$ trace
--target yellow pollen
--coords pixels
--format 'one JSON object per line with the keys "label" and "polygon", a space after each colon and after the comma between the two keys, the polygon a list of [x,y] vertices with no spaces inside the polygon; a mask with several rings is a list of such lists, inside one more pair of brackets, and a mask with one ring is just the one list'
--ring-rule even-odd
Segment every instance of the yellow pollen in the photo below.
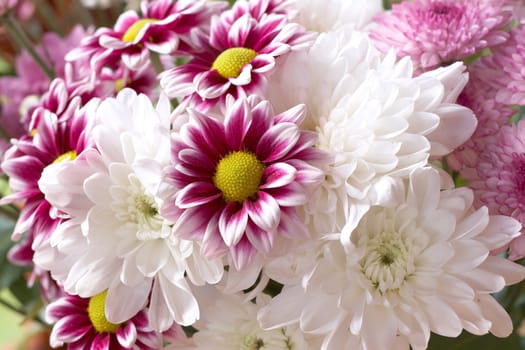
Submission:
{"label": "yellow pollen", "polygon": [[88,315],[91,322],[93,326],[98,333],[116,333],[117,329],[119,328],[119,324],[114,324],[110,322],[106,319],[105,312],[105,305],[107,293],[107,290],[106,290],[90,298],[89,302],[88,311]]}
{"label": "yellow pollen", "polygon": [[233,47],[235,48],[230,48],[222,52],[215,60],[212,65],[211,69],[217,70],[220,75],[226,79],[238,77],[242,69],[242,67],[251,62],[253,58],[257,57],[257,52],[253,50],[248,48],[238,47]]}
{"label": "yellow pollen", "polygon": [[127,42],[133,42],[140,31],[143,29],[146,24],[158,22],[158,20],[156,19],[152,19],[146,18],[148,19],[141,19],[136,22],[127,29],[122,38],[122,41]]}
{"label": "yellow pollen", "polygon": [[241,202],[246,199],[253,196],[257,193],[265,166],[261,163],[252,152],[238,151],[227,155],[218,162],[213,180],[215,185],[222,193],[223,197],[227,202],[236,201]]}
{"label": "yellow pollen", "polygon": [[73,151],[69,151],[62,154],[55,159],[53,163],[59,163],[63,161],[70,161],[75,160],[77,155],[76,151],[72,150]]}

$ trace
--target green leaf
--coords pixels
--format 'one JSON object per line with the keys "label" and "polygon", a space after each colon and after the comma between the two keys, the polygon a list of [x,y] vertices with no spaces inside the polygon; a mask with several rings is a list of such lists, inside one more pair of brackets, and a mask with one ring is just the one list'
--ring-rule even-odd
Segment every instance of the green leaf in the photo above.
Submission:
{"label": "green leaf", "polygon": [[512,350],[521,350],[521,338],[515,332],[506,338],[498,338],[490,334],[482,336],[476,336],[464,331],[459,337],[455,338],[444,337],[432,334],[428,350],[493,350],[497,349]]}

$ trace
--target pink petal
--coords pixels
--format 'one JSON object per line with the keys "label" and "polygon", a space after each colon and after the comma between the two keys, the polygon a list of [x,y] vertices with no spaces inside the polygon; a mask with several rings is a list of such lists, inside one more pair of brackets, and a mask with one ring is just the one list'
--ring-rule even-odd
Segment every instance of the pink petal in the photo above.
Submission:
{"label": "pink petal", "polygon": [[93,328],[87,317],[83,317],[76,314],[72,314],[62,318],[54,325],[52,337],[58,340],[66,342],[74,342],[80,339],[88,332]]}
{"label": "pink petal", "polygon": [[199,95],[203,98],[207,99],[211,99],[219,97],[223,95],[227,92],[230,87],[230,82],[222,77],[216,70],[210,70],[212,71],[205,72],[201,74],[195,78],[195,83],[196,89]]}
{"label": "pink petal", "polygon": [[257,155],[260,160],[267,163],[279,160],[281,159],[292,149],[299,139],[300,133],[296,125],[289,123],[280,123],[270,128],[261,138],[257,147],[256,152]]}
{"label": "pink petal", "polygon": [[280,210],[278,202],[270,195],[262,190],[257,193],[257,198],[255,201],[249,200],[244,200],[244,206],[246,209],[251,220],[252,221],[263,230],[272,231],[277,227],[280,219]]}
{"label": "pink petal", "polygon": [[234,104],[229,112],[226,117],[225,124],[226,140],[230,149],[235,151],[242,150],[243,142],[251,121],[251,117],[246,100],[242,99],[238,99]]}
{"label": "pink petal", "polygon": [[308,238],[309,234],[307,229],[303,221],[299,217],[293,207],[281,207],[280,221],[278,229],[279,234],[292,239],[303,239]]}
{"label": "pink petal", "polygon": [[240,18],[235,21],[230,28],[228,32],[228,41],[231,47],[244,47],[246,40],[252,29],[256,24],[256,20],[249,15],[250,14],[245,14]]}
{"label": "pink petal", "polygon": [[220,197],[222,195],[212,183],[199,181],[197,182],[191,183],[178,192],[176,198],[175,205],[181,208],[188,208],[197,206],[208,203]]}
{"label": "pink petal", "polygon": [[116,336],[118,341],[120,345],[126,348],[130,348],[134,345],[137,338],[137,330],[133,322],[131,321],[127,321],[123,327],[122,326],[117,329]]}
{"label": "pink petal", "polygon": [[279,123],[288,122],[300,125],[304,119],[306,115],[306,108],[304,104],[299,104],[275,116],[275,123]]}
{"label": "pink petal", "polygon": [[218,219],[219,215],[217,214],[210,218],[202,239],[201,254],[209,259],[212,259],[220,257],[227,253],[228,249],[223,240],[220,234],[218,234]]}
{"label": "pink petal", "polygon": [[246,236],[250,242],[257,250],[265,253],[269,253],[273,245],[274,240],[275,236],[275,231],[267,231],[262,229],[256,225],[250,223],[246,229]]}
{"label": "pink petal", "polygon": [[180,217],[178,217],[174,226],[173,231],[175,235],[184,239],[191,240],[196,240],[201,239],[205,229],[212,214],[214,209],[209,210],[205,207],[193,207],[185,210]]}
{"label": "pink petal", "polygon": [[248,240],[246,237],[243,237],[235,247],[230,249],[231,255],[234,265],[237,270],[240,270],[247,266],[253,259],[257,251]]}
{"label": "pink petal", "polygon": [[250,61],[252,68],[253,66],[252,71],[259,74],[267,73],[273,70],[275,66],[275,59],[273,56],[264,54],[260,54]]}
{"label": "pink petal", "polygon": [[93,340],[91,345],[90,350],[110,350],[110,343],[111,337],[110,333],[98,333]]}
{"label": "pink petal", "polygon": [[269,166],[264,170],[262,182],[263,183],[260,187],[261,189],[274,188],[281,187],[290,184],[295,178],[296,173],[296,169],[292,166],[286,163],[274,163]]}
{"label": "pink petal", "polygon": [[219,231],[226,245],[230,247],[236,245],[244,234],[248,220],[248,213],[246,207],[236,202],[229,202],[220,215],[218,223]]}
{"label": "pink petal", "polygon": [[273,110],[271,104],[267,101],[262,101],[253,108],[251,112],[252,114],[251,123],[247,131],[245,139],[245,145],[246,149],[255,152],[258,143],[263,134],[273,125],[274,115]]}
{"label": "pink petal", "polygon": [[295,182],[293,182],[284,187],[280,187],[276,189],[269,189],[265,190],[270,196],[276,200],[279,206],[291,207],[296,206],[302,205],[306,203],[308,199],[306,194],[302,186]]}

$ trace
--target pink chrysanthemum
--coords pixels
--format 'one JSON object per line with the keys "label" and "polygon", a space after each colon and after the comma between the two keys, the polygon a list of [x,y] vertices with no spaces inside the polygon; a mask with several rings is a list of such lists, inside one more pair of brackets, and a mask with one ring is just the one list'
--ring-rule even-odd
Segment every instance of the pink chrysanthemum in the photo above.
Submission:
{"label": "pink chrysanthemum", "polygon": [[509,31],[510,37],[508,41],[494,49],[491,58],[494,64],[500,69],[503,74],[498,78],[499,88],[497,99],[499,102],[511,105],[525,105],[525,71],[523,68],[525,65],[525,23],[520,23],[520,25]]}
{"label": "pink chrysanthemum", "polygon": [[231,94],[235,97],[253,94],[262,94],[266,85],[265,75],[272,71],[276,63],[276,58],[294,50],[307,47],[313,38],[314,34],[306,32],[302,27],[295,23],[290,23],[285,15],[273,13],[264,13],[258,18],[253,17],[250,10],[246,8],[241,8],[241,3],[217,17],[212,18],[210,34],[197,30],[193,32],[194,46],[193,58],[186,64],[170,69],[161,75],[161,85],[166,94],[171,97],[187,97],[193,105],[205,109],[213,105],[217,102],[223,102],[226,95]]}
{"label": "pink chrysanthemum", "polygon": [[236,268],[240,269],[249,264],[257,251],[268,253],[272,248],[276,234],[289,238],[305,237],[306,233],[304,225],[297,216],[294,208],[306,203],[310,190],[321,182],[324,174],[314,164],[324,158],[323,153],[313,147],[316,137],[314,133],[299,130],[298,125],[304,118],[304,106],[298,106],[274,116],[270,103],[251,97],[239,99],[228,107],[224,123],[193,110],[189,111],[191,121],[182,127],[180,133],[175,135],[172,147],[172,164],[167,173],[167,182],[178,190],[173,198],[166,200],[161,212],[167,217],[175,219],[174,232],[184,238],[203,241],[203,254],[207,256],[221,256],[229,250]]}
{"label": "pink chrysanthemum", "polygon": [[223,2],[213,2],[202,0],[156,0],[149,2],[144,0],[141,4],[141,16],[132,10],[127,11],[120,15],[113,29],[101,28],[90,38],[85,39],[83,45],[67,58],[70,59],[84,53],[90,56],[96,62],[96,66],[101,67],[105,65],[106,61],[120,56],[125,64],[131,69],[136,70],[142,68],[149,63],[149,50],[161,54],[172,54],[179,50],[185,51],[186,44],[181,40],[181,36],[187,36],[192,28],[203,26],[207,27],[211,15],[223,9],[227,4]]}
{"label": "pink chrysanthemum", "polygon": [[498,82],[501,78],[501,71],[495,67],[491,56],[486,56],[481,58],[469,66],[469,81],[464,89],[458,99],[458,103],[472,109],[477,119],[477,126],[475,131],[469,140],[462,145],[456,148],[453,153],[447,156],[448,165],[454,170],[460,171],[463,166],[470,167],[475,167],[478,161],[479,155],[483,153],[487,139],[496,134],[501,127],[508,124],[510,119],[516,112],[516,110],[498,100],[497,96],[502,87]]}
{"label": "pink chrysanthemum", "polygon": [[[468,168],[461,172],[463,176],[469,182],[469,186],[474,190],[475,198],[475,205],[479,206],[486,205],[492,214],[501,214],[511,216],[525,225],[525,122],[521,121],[516,124],[503,126],[498,133],[486,139],[484,149],[479,155],[478,164],[473,168]],[[518,259],[525,256],[525,237],[522,229],[522,235],[514,239],[510,245],[510,259]]]}
{"label": "pink chrysanthemum", "polygon": [[163,347],[162,334],[150,330],[146,311],[141,311],[129,320],[120,324],[109,323],[105,315],[106,291],[95,296],[87,299],[76,296],[67,295],[47,306],[46,315],[48,322],[54,324],[50,338],[51,347],[66,345],[68,349],[75,350],[87,349],[110,350],[124,350],[129,349],[156,350]]}
{"label": "pink chrysanthemum", "polygon": [[391,12],[383,12],[374,19],[378,26],[371,31],[370,36],[379,50],[386,52],[393,47],[398,57],[407,56],[411,57],[419,71],[427,71],[452,62],[466,58],[485,48],[499,44],[505,41],[509,35],[503,30],[512,21],[511,12],[504,8],[505,0],[416,0],[414,1],[405,1],[400,4],[394,4]]}

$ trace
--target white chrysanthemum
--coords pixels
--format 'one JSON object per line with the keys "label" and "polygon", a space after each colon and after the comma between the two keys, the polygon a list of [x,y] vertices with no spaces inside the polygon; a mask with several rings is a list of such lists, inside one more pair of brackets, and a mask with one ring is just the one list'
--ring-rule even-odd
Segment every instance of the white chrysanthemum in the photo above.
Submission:
{"label": "white chrysanthemum", "polygon": [[262,330],[257,319],[257,314],[260,308],[268,302],[270,296],[266,295],[259,296],[255,303],[245,300],[244,296],[239,294],[229,295],[221,294],[214,297],[212,302],[208,304],[202,318],[194,325],[199,331],[192,336],[195,346],[190,349],[201,350],[250,350],[254,349],[283,350],[302,350],[315,349],[304,336],[297,326],[282,327],[271,330]]}
{"label": "white chrysanthemum", "polygon": [[302,25],[311,31],[324,32],[335,30],[343,26],[351,26],[357,29],[362,29],[371,23],[374,16],[383,10],[382,0],[369,0],[365,1],[359,0],[327,0],[323,1],[313,0],[295,0],[294,5],[298,12],[296,17],[294,17],[294,21]]}
{"label": "white chrysanthemum", "polygon": [[[371,204],[379,203],[390,197],[383,194],[390,192],[392,180],[387,177],[406,177],[411,170],[426,164],[431,153],[432,133],[438,130],[442,119],[460,121],[465,128],[459,139],[467,140],[476,125],[472,111],[449,101],[458,92],[449,86],[453,82],[465,83],[461,64],[453,65],[446,70],[414,78],[411,61],[407,58],[397,62],[393,53],[384,58],[374,49],[365,34],[345,28],[335,31],[321,34],[309,52],[291,54],[270,80],[269,98],[277,109],[283,109],[300,101],[307,103],[308,116],[302,127],[317,131],[319,136],[319,148],[330,153],[334,160],[327,172],[325,183],[310,200],[307,210],[314,222],[316,232],[336,232],[350,221],[355,225]],[[441,132],[436,140],[436,146],[446,143]]]}
{"label": "white chrysanthemum", "polygon": [[525,278],[525,268],[499,256],[491,256],[489,252],[506,244],[519,233],[520,224],[512,218],[504,216],[489,216],[485,206],[475,211],[472,207],[473,195],[469,189],[463,188],[441,191],[438,172],[430,168],[419,168],[410,173],[410,181],[405,191],[403,183],[399,182],[403,194],[394,207],[372,207],[352,233],[343,231],[340,241],[336,240],[326,244],[324,253],[316,268],[303,284],[287,287],[262,310],[260,317],[264,327],[277,328],[299,322],[302,331],[326,335],[322,349],[365,349],[369,350],[392,349],[425,349],[431,332],[450,337],[458,336],[463,329],[478,335],[490,332],[497,336],[507,337],[513,329],[511,319],[491,295]]}
{"label": "white chrysanthemum", "polygon": [[125,88],[117,97],[103,100],[92,117],[96,118],[96,125],[93,130],[95,148],[82,152],[74,161],[57,163],[45,169],[39,184],[48,201],[66,218],[58,227],[50,239],[50,246],[37,251],[35,255],[36,264],[50,271],[69,293],[88,298],[107,289],[106,313],[108,321],[118,324],[131,318],[149,302],[149,317],[155,329],[166,330],[174,321],[187,325],[192,324],[199,316],[199,308],[186,280],[185,274],[195,284],[216,283],[221,278],[223,269],[221,261],[207,261],[199,255],[199,246],[192,242],[181,240],[170,233],[172,224],[159,215],[158,209],[163,203],[158,196],[163,168],[169,161],[169,140],[170,108],[168,99],[161,99],[156,109],[147,97]]}

